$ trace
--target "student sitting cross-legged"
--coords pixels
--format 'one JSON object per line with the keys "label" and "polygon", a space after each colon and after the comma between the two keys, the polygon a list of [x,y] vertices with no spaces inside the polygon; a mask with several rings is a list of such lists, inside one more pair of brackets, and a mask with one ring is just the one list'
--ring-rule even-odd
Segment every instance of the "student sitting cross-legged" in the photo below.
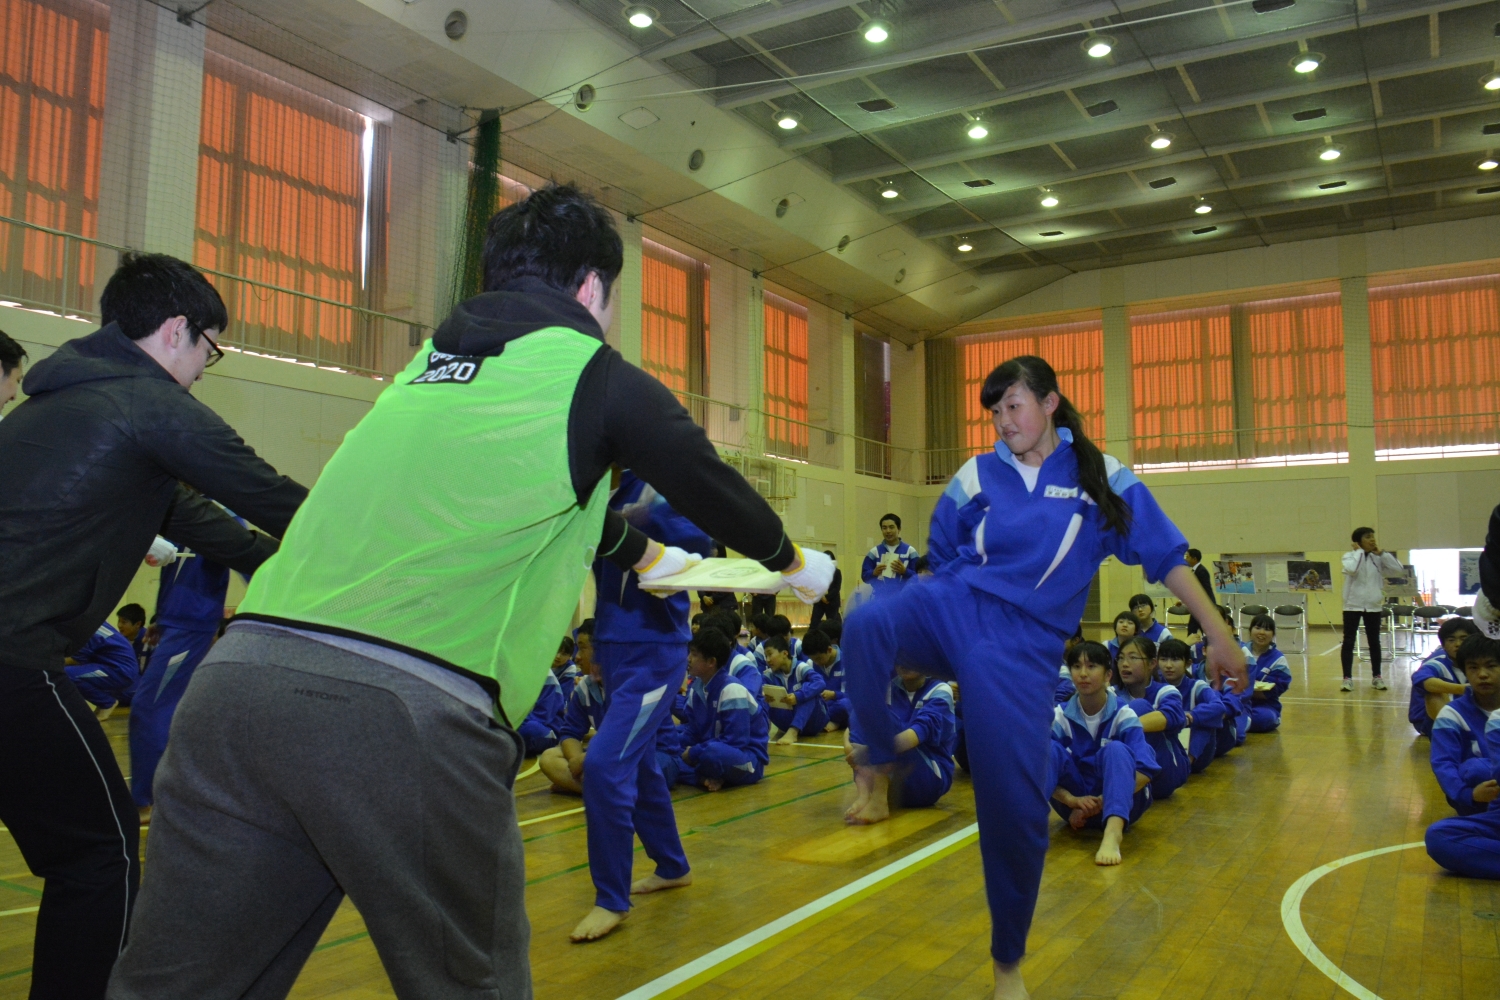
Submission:
{"label": "student sitting cross-legged", "polygon": [[750,729],[757,709],[749,692],[720,666],[729,660],[730,641],[716,629],[704,628],[689,641],[688,674],[692,679],[684,706],[685,721],[679,730],[684,748],[680,756],[686,766],[677,780],[713,791],[729,786],[758,783],[769,760],[765,739],[753,740]]}
{"label": "student sitting cross-legged", "polygon": [[764,616],[761,629],[763,637],[755,647],[756,656],[763,672],[768,666],[764,653],[765,640],[778,637],[784,639],[787,644],[787,650],[794,663],[804,658],[801,652],[801,641],[792,635],[792,629],[790,621],[786,616],[778,614]]}
{"label": "student sitting cross-legged", "polygon": [[1167,639],[1159,646],[1157,652],[1157,671],[1162,680],[1176,688],[1181,696],[1189,727],[1189,739],[1187,750],[1191,773],[1202,773],[1215,758],[1217,736],[1224,724],[1224,704],[1218,692],[1206,681],[1190,676],[1188,670],[1191,652],[1186,643],[1177,639]]}
{"label": "student sitting cross-legged", "polygon": [[[839,647],[821,628],[811,630],[803,637],[802,652],[817,671],[823,677],[824,687],[819,697],[823,700],[823,708],[827,721],[823,731],[831,732],[849,727],[849,705],[844,690],[844,668]],[[833,623],[824,623],[825,628]]]}
{"label": "student sitting cross-legged", "polygon": [[[795,662],[786,638],[774,635],[763,644],[762,651],[767,665],[764,675],[765,687],[763,691],[767,699],[770,722],[779,732],[777,743],[785,745],[795,743],[803,732],[817,733],[822,731],[827,719],[821,696],[824,686],[824,676],[806,660]],[[771,705],[771,694],[765,690],[773,687],[780,688],[786,692],[786,700],[779,705]]]}
{"label": "student sitting cross-legged", "polygon": [[[762,693],[764,678],[755,655],[746,648],[738,645],[739,617],[737,613],[726,610],[704,617],[704,627],[717,628],[731,643],[728,671],[731,678],[743,686],[750,695],[756,710],[751,722],[751,740],[763,746],[768,742],[770,726],[768,711]],[[679,698],[680,705],[685,706],[686,698],[685,694]]]}
{"label": "student sitting cross-legged", "polygon": [[573,689],[582,672],[574,659],[576,644],[572,636],[564,636],[554,657],[552,671],[560,684],[565,702],[571,695]]}
{"label": "student sitting cross-legged", "polygon": [[1154,602],[1148,594],[1138,593],[1129,598],[1128,606],[1137,623],[1137,634],[1147,638],[1158,644],[1172,636],[1168,628],[1154,618],[1155,609]]}
{"label": "student sitting cross-legged", "polygon": [[1051,805],[1075,829],[1102,827],[1104,836],[1094,861],[1101,866],[1121,863],[1121,842],[1127,823],[1136,821],[1151,804],[1150,782],[1160,769],[1134,710],[1109,688],[1109,652],[1098,643],[1084,642],[1070,650],[1068,663],[1077,693],[1064,705],[1056,707],[1052,732],[1052,775],[1056,782]]}
{"label": "student sitting cross-legged", "polygon": [[1143,732],[1161,769],[1151,783],[1152,800],[1167,799],[1185,783],[1191,770],[1191,763],[1180,741],[1179,735],[1187,720],[1180,692],[1175,686],[1156,679],[1157,649],[1154,642],[1144,636],[1136,636],[1122,641],[1113,672],[1113,687],[1128,703],[1139,719]]}
{"label": "student sitting cross-legged", "polygon": [[1118,654],[1120,645],[1123,640],[1139,634],[1139,624],[1134,614],[1128,610],[1116,614],[1112,628],[1114,632],[1105,645],[1111,659],[1111,664]]}
{"label": "student sitting cross-legged", "polygon": [[1408,718],[1420,736],[1430,736],[1439,711],[1454,698],[1464,695],[1467,689],[1463,675],[1456,665],[1454,658],[1464,639],[1478,631],[1471,619],[1454,617],[1444,622],[1437,633],[1441,647],[1424,659],[1412,675]]}
{"label": "student sitting cross-legged", "polygon": [[592,655],[593,618],[582,623],[578,629],[575,659],[582,672],[569,698],[560,723],[556,728],[559,744],[541,753],[538,762],[541,771],[551,782],[553,792],[581,795],[585,756],[583,742],[591,730],[595,730],[603,719],[605,696],[600,670]]}
{"label": "student sitting cross-legged", "polygon": [[557,731],[561,724],[566,707],[566,702],[559,679],[549,670],[543,677],[542,689],[532,710],[517,728],[517,732],[525,742],[525,757],[536,757],[558,745],[559,739]]}
{"label": "student sitting cross-legged", "polygon": [[[1217,735],[1215,757],[1222,757],[1244,743],[1249,724],[1249,699],[1219,685],[1213,688],[1220,696],[1224,714],[1223,723]],[[1206,672],[1207,639],[1199,641],[1194,647],[1194,661],[1190,673],[1194,678],[1212,683]],[[1234,633],[1233,614],[1226,606],[1219,606],[1219,612],[1232,637]],[[1237,641],[1241,649],[1241,655],[1248,655],[1248,648],[1245,644]]]}
{"label": "student sitting cross-legged", "polygon": [[1463,817],[1486,812],[1500,795],[1500,784],[1496,783],[1493,765],[1500,760],[1500,734],[1493,719],[1500,715],[1500,670],[1495,667],[1493,656],[1486,657],[1487,643],[1494,645],[1496,640],[1479,640],[1472,631],[1454,651],[1460,673],[1468,685],[1468,691],[1441,707],[1432,725],[1430,758],[1432,770],[1450,805]]}
{"label": "student sitting cross-legged", "polygon": [[1249,716],[1248,731],[1255,733],[1271,732],[1279,727],[1282,711],[1280,696],[1290,687],[1291,673],[1286,657],[1275,645],[1276,625],[1270,615],[1257,615],[1251,623],[1251,642],[1248,659],[1252,689],[1240,697]]}
{"label": "student sitting cross-legged", "polygon": [[[1458,651],[1457,658],[1468,682],[1470,693],[1441,708],[1433,730],[1433,753],[1437,754],[1440,735],[1451,718],[1456,725],[1474,726],[1480,718],[1465,718],[1468,713],[1458,706],[1470,699],[1488,715],[1480,748],[1487,749],[1488,777],[1470,792],[1470,796],[1478,806],[1482,797],[1491,802],[1484,812],[1437,821],[1428,828],[1425,839],[1429,856],[1448,871],[1472,878],[1500,879],[1500,807],[1495,804],[1500,773],[1500,641],[1480,633],[1466,638]],[[1480,731],[1470,729],[1470,736]]]}
{"label": "student sitting cross-legged", "polygon": [[888,692],[888,710],[898,731],[894,743],[896,758],[892,769],[869,768],[866,744],[856,718],[845,733],[846,760],[853,769],[856,799],[845,812],[845,823],[867,825],[887,819],[890,808],[924,808],[932,806],[952,787],[957,733],[951,684],[900,666]]}

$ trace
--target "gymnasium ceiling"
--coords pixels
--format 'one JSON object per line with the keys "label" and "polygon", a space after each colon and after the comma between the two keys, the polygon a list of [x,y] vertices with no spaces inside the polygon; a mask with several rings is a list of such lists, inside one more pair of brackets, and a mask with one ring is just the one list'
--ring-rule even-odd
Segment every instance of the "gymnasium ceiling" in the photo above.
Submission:
{"label": "gymnasium ceiling", "polygon": [[[558,0],[574,5],[662,70],[673,88],[704,88],[718,107],[739,116],[962,268],[980,276],[1060,266],[1074,270],[1494,213],[1500,205],[1500,170],[1486,172],[1477,165],[1500,147],[1500,89],[1487,91],[1480,80],[1500,68],[1500,3],[1375,0],[871,0],[652,0],[656,21],[646,29],[631,27],[621,0]],[[862,36],[872,18],[889,23],[889,39],[877,46]],[[1102,58],[1084,52],[1101,35],[1112,47]],[[1319,64],[1310,74],[1292,68],[1310,52]],[[966,133],[977,119],[989,133],[977,140]],[[1147,145],[1160,132],[1172,139],[1161,151]],[[793,130],[777,125],[789,112],[797,118]]]}

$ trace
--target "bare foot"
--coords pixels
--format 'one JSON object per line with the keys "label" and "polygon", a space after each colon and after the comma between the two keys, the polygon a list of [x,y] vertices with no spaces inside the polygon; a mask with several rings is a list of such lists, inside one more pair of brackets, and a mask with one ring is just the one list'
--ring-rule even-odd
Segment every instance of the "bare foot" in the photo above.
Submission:
{"label": "bare foot", "polygon": [[830,722],[825,725],[824,732],[827,733],[837,732],[838,727],[834,722]]}
{"label": "bare foot", "polygon": [[691,873],[674,879],[663,878],[654,873],[633,882],[631,888],[631,895],[654,893],[661,890],[691,885],[693,880]]}
{"label": "bare foot", "polygon": [[846,810],[844,817],[846,823],[856,822],[853,817],[862,813],[870,798],[874,785],[872,774],[869,767],[853,766],[853,780],[856,792],[855,800]]}
{"label": "bare foot", "polygon": [[1026,990],[1021,974],[1019,962],[1006,965],[996,962],[994,968],[996,985],[994,995],[995,1000],[1029,1000],[1030,995]]}
{"label": "bare foot", "polygon": [[702,787],[709,792],[716,792],[722,789],[723,785],[722,779],[712,778],[704,778],[702,781]]}
{"label": "bare foot", "polygon": [[1122,818],[1117,816],[1112,816],[1106,821],[1103,838],[1095,857],[1095,864],[1101,866],[1112,866],[1122,864],[1121,844],[1124,828],[1124,822]]}
{"label": "bare foot", "polygon": [[795,728],[788,728],[782,736],[776,741],[778,745],[790,745],[796,743],[800,737],[799,731]]}
{"label": "bare foot", "polygon": [[576,943],[598,940],[609,934],[622,922],[626,919],[628,912],[618,912],[595,906],[585,918],[578,924],[570,935],[570,939]]}
{"label": "bare foot", "polygon": [[873,768],[867,767],[856,768],[856,784],[860,781],[862,771],[869,784],[869,793],[863,804],[845,814],[845,823],[852,825],[872,825],[886,820],[889,816],[888,796],[889,792],[889,776]]}
{"label": "bare foot", "polygon": [[113,713],[117,705],[111,705],[104,708],[95,708],[96,719],[101,722],[107,720]]}

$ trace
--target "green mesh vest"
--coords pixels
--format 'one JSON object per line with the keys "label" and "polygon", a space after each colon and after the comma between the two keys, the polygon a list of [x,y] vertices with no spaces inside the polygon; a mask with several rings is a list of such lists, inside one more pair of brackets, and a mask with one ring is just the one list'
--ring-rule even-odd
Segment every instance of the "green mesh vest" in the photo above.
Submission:
{"label": "green mesh vest", "polygon": [[501,708],[515,725],[530,711],[573,613],[600,538],[608,494],[607,479],[596,487],[586,507],[580,507],[571,481],[567,432],[569,413],[581,373],[602,343],[575,330],[552,326],[517,338],[492,358],[435,353],[430,340],[338,448],[294,518],[278,552],[256,571],[239,612],[360,635],[415,651],[499,686]]}

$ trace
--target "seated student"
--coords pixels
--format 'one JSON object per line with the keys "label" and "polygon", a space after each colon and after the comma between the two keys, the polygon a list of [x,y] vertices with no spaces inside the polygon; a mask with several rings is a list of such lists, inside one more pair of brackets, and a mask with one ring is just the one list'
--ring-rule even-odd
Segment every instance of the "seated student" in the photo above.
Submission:
{"label": "seated student", "polygon": [[137,603],[130,603],[121,607],[116,613],[116,628],[132,645],[136,653],[138,662],[145,666],[145,635],[146,615],[143,606]]}
{"label": "seated student", "polygon": [[1292,678],[1287,658],[1275,645],[1276,624],[1270,615],[1258,615],[1252,620],[1249,656],[1249,677],[1253,687],[1240,697],[1248,712],[1248,731],[1255,733],[1271,732],[1280,726],[1282,708],[1279,698],[1289,688]]}
{"label": "seated student", "polygon": [[1191,773],[1202,773],[1215,758],[1218,732],[1223,728],[1225,708],[1221,697],[1208,682],[1189,675],[1188,668],[1191,652],[1186,643],[1175,638],[1166,640],[1157,649],[1157,671],[1162,680],[1178,689],[1187,715],[1190,735],[1187,750]]}
{"label": "seated student", "polygon": [[[1192,644],[1192,661],[1189,674],[1197,679],[1208,680],[1205,667],[1207,642],[1200,630],[1200,638]],[[1231,635],[1238,637],[1238,630],[1234,623],[1234,617],[1230,609],[1223,605],[1217,605],[1222,620],[1228,627]],[[1241,640],[1240,647],[1247,648]]]}
{"label": "seated student", "polygon": [[1139,631],[1137,619],[1132,612],[1127,611],[1116,614],[1112,627],[1114,633],[1105,645],[1112,661],[1118,654],[1120,643],[1125,639],[1137,635]]}
{"label": "seated student", "polygon": [[1164,640],[1172,637],[1169,628],[1154,619],[1155,608],[1153,599],[1142,592],[1130,598],[1128,606],[1137,623],[1137,634],[1145,637],[1158,644]]}
{"label": "seated student", "polygon": [[700,612],[693,615],[690,621],[691,632],[695,635],[701,626],[701,623],[707,613],[705,612]]}
{"label": "seated student", "polygon": [[561,685],[554,673],[549,671],[544,675],[543,686],[531,711],[516,730],[525,743],[525,757],[538,757],[545,751],[558,745],[559,738],[556,731],[561,725],[566,706]]}
{"label": "seated student", "polygon": [[[801,641],[792,635],[792,627],[790,621],[785,615],[766,615],[763,631],[766,639],[779,637],[786,640],[788,652],[793,662],[802,660]],[[766,670],[767,662],[764,653],[765,640],[761,641],[756,654],[762,670]]]}
{"label": "seated student", "polygon": [[[727,611],[713,614],[705,618],[705,627],[716,627],[731,643],[730,662],[728,670],[731,678],[746,688],[756,706],[756,712],[751,725],[751,739],[764,746],[768,741],[770,724],[768,712],[762,693],[764,677],[753,654],[737,644],[739,621],[737,613]],[[678,698],[679,707],[685,706],[685,695]],[[685,683],[691,683],[689,677]],[[674,710],[674,714],[683,715]]]}
{"label": "seated student", "polygon": [[1434,720],[1443,706],[1453,698],[1464,695],[1467,689],[1462,675],[1455,664],[1454,658],[1464,639],[1478,631],[1472,620],[1463,618],[1449,618],[1438,630],[1440,648],[1425,658],[1412,674],[1408,718],[1420,736],[1430,736]]}
{"label": "seated student", "polygon": [[1060,705],[1066,703],[1076,691],[1071,680],[1071,676],[1067,661],[1068,652],[1076,645],[1084,641],[1081,624],[1077,631],[1065,641],[1062,663],[1060,664],[1058,679],[1054,693],[1055,704]]}
{"label": "seated student", "polygon": [[140,666],[135,649],[118,629],[106,622],[100,625],[86,643],[71,656],[65,659],[65,671],[85,700],[94,707],[96,716],[101,721],[107,719],[121,699],[132,692],[139,676]]}
{"label": "seated student", "polygon": [[[1221,683],[1213,689],[1219,694],[1224,712],[1223,723],[1216,737],[1215,756],[1222,757],[1244,743],[1249,725],[1248,707],[1250,700],[1230,690],[1224,690]],[[1207,642],[1205,638],[1194,645],[1194,662],[1189,674],[1195,679],[1210,682],[1205,670]],[[1220,614],[1233,635],[1234,633],[1233,615],[1227,607],[1220,606]],[[1248,648],[1240,641],[1241,650],[1248,653]]]}
{"label": "seated student", "polygon": [[564,636],[561,640],[558,651],[554,658],[552,670],[562,689],[564,703],[569,698],[581,672],[573,657],[577,646],[572,636]]}
{"label": "seated student", "polygon": [[893,771],[888,775],[867,766],[867,745],[854,718],[844,738],[846,760],[853,770],[857,797],[845,812],[845,823],[864,826],[886,820],[891,808],[925,808],[934,805],[952,786],[954,771],[953,753],[957,737],[951,685],[906,667],[898,667],[888,695],[888,709],[898,730],[894,745],[897,755]]}
{"label": "seated student", "polygon": [[[1429,856],[1442,867],[1459,875],[1473,878],[1500,879],[1500,807],[1494,804],[1500,785],[1495,780],[1500,777],[1500,641],[1477,633],[1465,639],[1456,657],[1469,685],[1470,693],[1441,708],[1433,730],[1433,752],[1437,753],[1440,733],[1451,720],[1454,726],[1471,726],[1479,720],[1457,706],[1471,699],[1475,707],[1488,706],[1482,745],[1487,748],[1488,777],[1471,791],[1477,806],[1482,795],[1491,803],[1481,813],[1436,821],[1427,829],[1425,840]],[[1471,736],[1479,731],[1470,729]]]}
{"label": "seated student", "polygon": [[832,732],[849,727],[849,705],[844,690],[844,669],[839,648],[820,628],[809,631],[802,640],[802,651],[808,660],[823,677],[824,687],[820,695],[827,721],[823,731]]}
{"label": "seated student", "polygon": [[1180,733],[1187,720],[1180,692],[1172,685],[1156,679],[1157,647],[1150,639],[1139,635],[1122,641],[1113,674],[1115,690],[1126,699],[1138,718],[1146,739],[1160,768],[1151,785],[1153,800],[1167,799],[1185,783],[1191,770],[1191,762],[1180,741]]}
{"label": "seated student", "polygon": [[1056,707],[1052,732],[1052,774],[1058,783],[1052,795],[1052,807],[1075,829],[1102,827],[1104,836],[1094,861],[1099,865],[1118,865],[1121,861],[1121,842],[1127,823],[1136,821],[1151,804],[1150,782],[1159,769],[1134,710],[1109,688],[1110,656],[1103,645],[1084,641],[1068,652],[1068,664],[1077,693],[1064,705]]}
{"label": "seated student", "polygon": [[575,661],[581,671],[556,730],[558,745],[543,751],[538,760],[541,771],[551,782],[553,792],[581,795],[585,755],[583,742],[591,730],[595,730],[602,720],[605,706],[605,693],[600,669],[592,656],[593,618],[582,623],[577,630]]}
{"label": "seated student", "polygon": [[763,642],[770,637],[770,625],[771,615],[764,613],[754,613],[747,621],[747,626],[750,637],[749,650],[759,659]]}
{"label": "seated student", "polygon": [[1470,633],[1454,652],[1458,667],[1468,684],[1468,690],[1442,707],[1432,725],[1430,758],[1433,772],[1449,803],[1462,817],[1487,811],[1500,794],[1500,785],[1495,781],[1494,766],[1500,762],[1500,736],[1494,719],[1500,716],[1500,670],[1496,667],[1494,657],[1485,655],[1485,642],[1495,644],[1495,640],[1474,641],[1477,633]]}
{"label": "seated student", "polygon": [[768,638],[761,648],[767,664],[763,677],[765,686],[785,688],[792,707],[773,706],[767,696],[769,719],[779,732],[777,744],[788,745],[797,742],[803,732],[819,733],[828,720],[821,696],[825,684],[823,675],[806,660],[794,662],[787,639],[779,635]]}
{"label": "seated student", "polygon": [[679,731],[682,744],[681,758],[686,766],[677,779],[682,783],[696,785],[710,792],[729,786],[753,784],[762,778],[769,756],[765,741],[752,738],[751,723],[757,709],[748,691],[722,668],[730,656],[730,641],[716,629],[704,629],[689,642],[688,673],[692,679],[686,699],[683,724]]}

